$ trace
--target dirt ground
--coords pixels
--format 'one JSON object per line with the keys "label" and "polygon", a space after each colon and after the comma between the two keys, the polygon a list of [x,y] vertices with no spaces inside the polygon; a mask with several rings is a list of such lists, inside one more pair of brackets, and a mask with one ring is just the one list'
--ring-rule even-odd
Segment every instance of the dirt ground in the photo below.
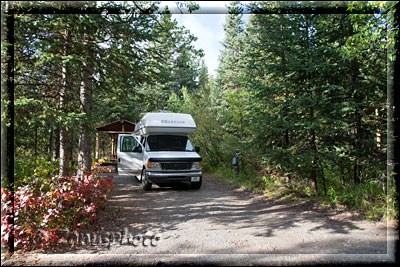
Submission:
{"label": "dirt ground", "polygon": [[[100,213],[97,223],[79,232],[71,233],[69,249],[56,253],[37,253],[15,254],[3,265],[171,265],[185,264],[196,265],[286,265],[328,263],[396,263],[396,248],[398,233],[392,224],[367,221],[357,214],[344,210],[317,207],[312,201],[293,203],[289,203],[282,200],[269,200],[260,195],[231,187],[218,178],[205,175],[201,189],[196,191],[186,186],[175,188],[162,188],[154,185],[151,191],[143,191],[140,184],[133,176],[117,176],[113,179],[118,184],[108,201],[106,212]],[[76,248],[71,248],[75,241]]]}

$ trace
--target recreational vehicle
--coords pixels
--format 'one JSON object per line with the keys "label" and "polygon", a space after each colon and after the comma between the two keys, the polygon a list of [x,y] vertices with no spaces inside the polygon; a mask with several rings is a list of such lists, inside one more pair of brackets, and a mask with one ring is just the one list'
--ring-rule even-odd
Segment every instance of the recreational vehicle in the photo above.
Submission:
{"label": "recreational vehicle", "polygon": [[188,182],[195,189],[199,189],[202,182],[202,160],[198,153],[199,147],[193,147],[188,136],[196,130],[196,124],[190,114],[174,113],[160,112],[162,113],[148,113],[137,123],[133,134],[121,134],[118,136],[117,155],[117,165],[119,174],[128,174],[136,176],[141,183],[144,190],[150,190],[153,183],[162,186],[170,186],[178,182]]}

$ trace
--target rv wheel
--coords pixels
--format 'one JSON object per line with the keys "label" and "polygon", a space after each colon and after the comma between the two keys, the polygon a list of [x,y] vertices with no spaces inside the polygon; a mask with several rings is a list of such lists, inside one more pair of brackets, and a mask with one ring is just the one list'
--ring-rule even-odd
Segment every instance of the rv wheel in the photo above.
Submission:
{"label": "rv wheel", "polygon": [[202,177],[200,177],[200,181],[198,182],[191,182],[190,184],[192,189],[200,189],[202,182]]}
{"label": "rv wheel", "polygon": [[147,191],[151,190],[152,185],[153,184],[149,182],[147,176],[147,172],[144,168],[142,171],[141,177],[142,187],[145,191]]}

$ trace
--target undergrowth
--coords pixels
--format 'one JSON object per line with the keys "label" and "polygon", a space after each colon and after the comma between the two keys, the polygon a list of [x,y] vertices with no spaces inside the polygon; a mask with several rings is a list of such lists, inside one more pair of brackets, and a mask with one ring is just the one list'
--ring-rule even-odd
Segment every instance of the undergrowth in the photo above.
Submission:
{"label": "undergrowth", "polygon": [[263,194],[265,198],[273,200],[281,200],[289,202],[297,202],[307,200],[313,200],[322,207],[334,207],[341,206],[361,214],[367,219],[372,221],[385,220],[398,220],[398,211],[397,194],[396,189],[393,185],[389,193],[386,193],[380,184],[375,181],[362,182],[356,185],[349,183],[345,186],[328,181],[326,195],[321,184],[316,192],[309,179],[301,179],[291,176],[291,178],[286,174],[270,168],[265,168],[259,171],[253,170],[240,171],[237,176],[232,166],[226,166],[222,165],[209,170],[210,174],[221,177],[228,183],[236,187],[243,187],[250,191]]}

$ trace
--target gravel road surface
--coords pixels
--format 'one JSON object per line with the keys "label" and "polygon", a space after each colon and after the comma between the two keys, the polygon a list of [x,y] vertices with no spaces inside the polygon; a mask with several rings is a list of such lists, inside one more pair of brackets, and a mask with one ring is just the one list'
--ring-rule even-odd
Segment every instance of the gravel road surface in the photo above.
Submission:
{"label": "gravel road surface", "polygon": [[[121,264],[140,265],[187,264],[248,265],[284,265],[326,263],[394,263],[398,234],[393,225],[380,222],[369,222],[349,211],[318,207],[311,202],[290,203],[280,200],[270,200],[242,189],[235,189],[218,178],[205,175],[203,185],[198,191],[185,186],[174,188],[162,188],[154,185],[151,191],[143,191],[139,182],[132,176],[117,176],[113,179],[118,184],[108,202],[106,213],[101,213],[97,223],[78,233],[71,233],[69,241],[78,245],[75,249],[68,249],[57,254],[47,253],[27,253],[23,255],[13,255],[5,265],[79,265],[86,264],[117,265]],[[90,234],[92,239],[82,238]]]}

